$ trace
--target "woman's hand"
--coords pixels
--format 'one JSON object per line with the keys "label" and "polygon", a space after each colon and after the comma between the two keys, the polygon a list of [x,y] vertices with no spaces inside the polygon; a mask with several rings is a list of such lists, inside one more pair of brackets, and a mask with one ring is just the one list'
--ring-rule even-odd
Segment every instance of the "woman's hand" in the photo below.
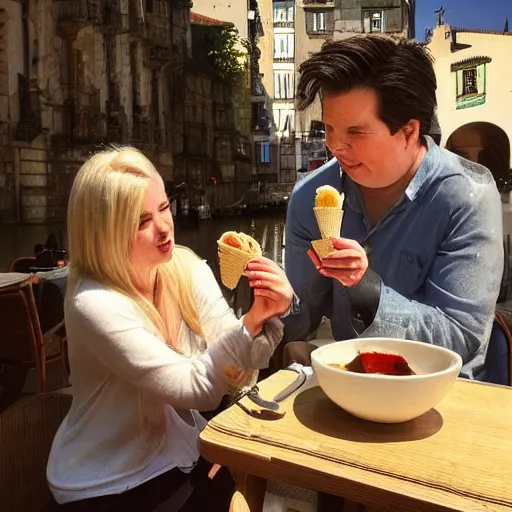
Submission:
{"label": "woman's hand", "polygon": [[284,272],[278,264],[267,258],[261,257],[255,257],[248,264],[244,274],[249,280],[249,285],[254,291],[254,302],[250,310],[244,317],[244,323],[246,327],[253,336],[261,332],[264,323],[268,320],[276,316],[280,316],[287,312],[292,302],[294,292]]}
{"label": "woman's hand", "polygon": [[337,280],[345,286],[350,287],[355,286],[362,279],[368,268],[368,260],[366,252],[360,244],[355,240],[343,238],[336,238],[332,237],[331,240],[336,251],[335,253],[324,259],[320,259],[316,253],[311,249],[307,252],[310,258],[321,275]]}

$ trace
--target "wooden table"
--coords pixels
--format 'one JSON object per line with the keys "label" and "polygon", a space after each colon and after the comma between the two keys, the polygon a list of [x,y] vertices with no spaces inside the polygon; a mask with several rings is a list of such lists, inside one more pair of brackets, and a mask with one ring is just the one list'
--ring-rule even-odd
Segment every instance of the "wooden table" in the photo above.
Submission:
{"label": "wooden table", "polygon": [[[333,404],[317,386],[290,397],[281,404],[286,413],[282,419],[271,421],[253,418],[237,407],[232,407],[214,418],[200,436],[201,452],[206,459],[248,474],[246,487],[254,494],[248,498],[250,511],[261,510],[265,480],[275,480],[305,488],[337,495],[380,512],[441,512],[446,511],[499,512],[512,510],[512,388],[457,380],[453,388],[440,404],[420,418],[404,424],[392,425],[376,424],[355,418]],[[295,378],[293,372],[281,371],[259,384],[262,396],[271,398]],[[254,405],[245,398],[243,403]]]}

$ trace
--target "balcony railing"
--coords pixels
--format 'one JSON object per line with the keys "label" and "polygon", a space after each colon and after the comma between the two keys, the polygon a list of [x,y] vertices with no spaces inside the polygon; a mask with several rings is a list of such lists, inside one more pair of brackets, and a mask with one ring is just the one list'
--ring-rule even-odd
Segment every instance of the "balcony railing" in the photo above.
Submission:
{"label": "balcony railing", "polygon": [[274,21],[273,24],[274,28],[294,28],[294,21]]}
{"label": "balcony railing", "polygon": [[76,36],[77,32],[86,26],[93,25],[102,31],[113,32],[119,32],[123,30],[123,16],[121,13],[119,0],[54,0],[57,21],[60,29],[64,34],[71,36]]}
{"label": "balcony railing", "polygon": [[145,143],[147,144],[153,142],[151,121],[148,117],[144,117],[140,115],[134,115],[133,118],[132,141],[136,142]]}
{"label": "balcony railing", "polygon": [[131,35],[147,40],[150,45],[170,47],[171,43],[170,21],[168,17],[158,15],[148,14],[144,21],[136,16],[130,17],[129,26]]}
{"label": "balcony railing", "polygon": [[274,56],[274,62],[285,63],[290,63],[294,62],[294,57],[292,56]]}
{"label": "balcony railing", "polygon": [[334,0],[303,0],[303,5],[304,7],[313,8],[334,8]]}
{"label": "balcony railing", "polygon": [[164,63],[168,62],[171,58],[171,54],[169,46],[164,46],[148,45],[146,49],[145,59],[145,66],[152,68],[160,68]]}
{"label": "balcony railing", "polygon": [[332,35],[334,31],[334,28],[329,29],[325,28],[327,29],[307,30],[307,34],[310,36],[325,36]]}

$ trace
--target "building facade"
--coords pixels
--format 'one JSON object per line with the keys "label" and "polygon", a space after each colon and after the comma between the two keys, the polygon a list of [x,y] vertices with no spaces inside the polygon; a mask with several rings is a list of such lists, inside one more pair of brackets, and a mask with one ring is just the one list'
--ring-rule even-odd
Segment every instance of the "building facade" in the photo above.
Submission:
{"label": "building facade", "polygon": [[[192,12],[190,16],[192,41],[192,58],[187,61],[184,67],[173,72],[173,110],[175,122],[174,169],[174,188],[183,206],[184,199],[188,209],[206,205],[212,209],[225,207],[238,201],[251,188],[250,125],[250,97],[246,97],[244,91],[237,91],[238,86],[230,83],[221,76],[210,55],[215,45],[222,41],[222,31],[232,24]],[[245,105],[244,110],[239,107]]]}
{"label": "building facade", "polygon": [[170,73],[173,67],[183,65],[189,51],[188,0],[59,0],[32,0],[14,1],[4,0],[0,15],[0,221],[38,223],[64,220],[69,193],[76,171],[91,152],[112,143],[131,144],[140,148],[151,158],[166,181],[172,180],[173,166]]}
{"label": "building facade", "polygon": [[512,33],[450,27],[441,17],[431,35],[427,45],[435,60],[435,69],[438,86],[437,93],[439,122],[442,135],[441,145],[471,160],[481,163],[490,169],[496,178],[509,180],[510,170],[512,166],[511,153],[512,129],[512,69],[510,65],[510,55],[512,51]]}
{"label": "building facade", "polygon": [[[272,182],[274,177],[268,162],[275,159],[271,156],[274,150],[272,142],[274,129],[272,119],[270,99],[261,80],[260,61],[266,59],[266,53],[258,45],[264,32],[263,21],[267,13],[262,11],[266,6],[258,0],[239,0],[235,2],[231,0],[196,0],[193,7],[194,13],[231,24],[235,27],[240,39],[239,48],[242,52],[247,70],[247,81],[231,91],[231,95],[235,100],[236,107],[235,118],[239,139],[237,146],[238,160],[236,174],[241,185],[237,187],[236,202],[248,202],[261,201],[261,183]],[[249,174],[250,188],[245,187],[248,174],[248,165],[250,170]]]}
{"label": "building facade", "polygon": [[[251,151],[253,128],[249,72],[243,87],[229,88],[208,60],[212,31],[221,30],[225,23],[215,20],[211,23],[190,22],[190,0],[4,0],[0,5],[0,222],[42,223],[64,221],[69,193],[77,170],[91,153],[112,143],[139,147],[152,161],[162,176],[170,193],[178,196],[189,209],[205,204],[214,207],[236,202],[252,185]],[[246,13],[248,52],[257,54],[258,17]]]}

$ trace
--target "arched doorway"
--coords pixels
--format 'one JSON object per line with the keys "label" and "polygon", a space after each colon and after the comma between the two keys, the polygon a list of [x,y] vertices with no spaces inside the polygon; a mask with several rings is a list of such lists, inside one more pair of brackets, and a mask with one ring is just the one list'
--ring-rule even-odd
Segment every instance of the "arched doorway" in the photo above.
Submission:
{"label": "arched doorway", "polygon": [[510,167],[510,142],[506,133],[499,127],[491,123],[483,122],[473,122],[462,126],[455,130],[449,138],[446,144],[447,149],[468,159],[481,164],[490,169],[496,180],[500,178],[508,179]]}

